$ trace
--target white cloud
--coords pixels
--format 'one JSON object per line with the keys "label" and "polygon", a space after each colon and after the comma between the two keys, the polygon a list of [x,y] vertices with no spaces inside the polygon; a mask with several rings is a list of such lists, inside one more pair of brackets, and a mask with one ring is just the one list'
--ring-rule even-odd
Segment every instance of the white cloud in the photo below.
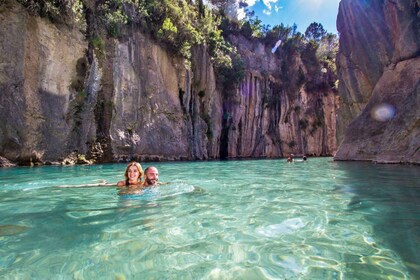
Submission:
{"label": "white cloud", "polygon": [[244,0],[244,2],[248,4],[249,8],[250,7],[254,6],[257,0]]}
{"label": "white cloud", "polygon": [[[245,18],[246,14],[245,13],[245,9],[241,8],[239,8],[239,0],[235,0],[236,3],[235,4],[237,8],[237,19],[240,20],[244,18]],[[248,5],[248,7],[250,7],[254,6],[257,1],[260,1],[258,0],[244,0],[243,2],[247,3]]]}
{"label": "white cloud", "polygon": [[264,5],[266,6],[269,11],[273,10],[272,9],[272,4],[277,4],[278,0],[263,0]]}
{"label": "white cloud", "polygon": [[263,9],[263,11],[262,11],[264,14],[269,16],[269,14],[270,16],[272,12],[270,11],[272,10]]}
{"label": "white cloud", "polygon": [[274,9],[277,14],[279,10],[284,8],[282,6],[278,6],[277,3],[275,6],[274,4]]}
{"label": "white cloud", "polygon": [[245,13],[244,9],[240,8],[239,5],[239,0],[229,0],[228,3],[228,4],[225,10],[226,15],[233,20],[241,20],[245,17]]}
{"label": "white cloud", "polygon": [[246,15],[244,9],[238,9],[237,12],[237,16],[238,20],[243,20],[241,19],[245,18]]}
{"label": "white cloud", "polygon": [[[249,5],[247,7],[251,7],[255,5],[257,1],[262,1],[266,8],[261,11],[266,15],[271,15],[273,11],[273,10],[277,13],[282,7],[277,4],[279,0],[242,0]],[[245,17],[245,13],[244,9],[240,9],[239,6],[239,0],[235,0],[231,2],[236,6],[236,17],[239,21]],[[322,0],[309,0],[312,1],[324,1]]]}

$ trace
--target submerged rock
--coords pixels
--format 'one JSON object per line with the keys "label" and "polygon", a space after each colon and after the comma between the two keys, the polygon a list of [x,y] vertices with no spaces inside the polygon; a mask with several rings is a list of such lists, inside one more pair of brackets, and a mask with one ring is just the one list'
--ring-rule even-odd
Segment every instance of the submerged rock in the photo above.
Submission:
{"label": "submerged rock", "polygon": [[16,225],[0,225],[0,236],[8,236],[21,234],[29,229],[30,228],[26,226]]}

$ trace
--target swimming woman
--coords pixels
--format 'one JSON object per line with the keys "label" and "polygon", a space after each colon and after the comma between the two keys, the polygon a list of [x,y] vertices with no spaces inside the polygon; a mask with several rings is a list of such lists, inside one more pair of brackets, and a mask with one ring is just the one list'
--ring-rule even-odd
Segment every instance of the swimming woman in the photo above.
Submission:
{"label": "swimming woman", "polygon": [[124,175],[126,179],[117,183],[117,186],[122,189],[118,192],[119,195],[132,194],[140,194],[143,190],[143,186],[142,177],[144,172],[141,166],[138,162],[131,162],[127,167],[125,172]]}
{"label": "swimming woman", "polygon": [[[142,180],[143,170],[140,164],[136,162],[132,162],[127,165],[124,175],[126,180],[120,181],[116,184],[119,188],[126,187],[140,187],[143,185]],[[98,183],[85,184],[77,185],[61,185],[56,187],[62,188],[66,188],[87,187],[112,186],[115,186],[115,183],[108,183],[104,180],[100,180],[100,182]]]}
{"label": "swimming woman", "polygon": [[141,186],[142,182],[143,170],[141,166],[138,162],[131,162],[127,167],[124,174],[126,180],[120,181],[117,184],[118,187],[122,187],[127,186],[125,187],[132,186]]}

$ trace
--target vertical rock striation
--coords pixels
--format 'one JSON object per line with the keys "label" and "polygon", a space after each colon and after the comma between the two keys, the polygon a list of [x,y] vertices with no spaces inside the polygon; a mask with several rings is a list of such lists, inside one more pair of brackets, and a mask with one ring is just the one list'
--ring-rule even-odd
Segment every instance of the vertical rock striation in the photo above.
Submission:
{"label": "vertical rock striation", "polygon": [[341,144],[335,156],[335,160],[366,160],[388,163],[420,163],[420,114],[419,108],[420,46],[420,18],[418,1],[366,1],[362,0],[354,1],[343,0],[340,4],[337,26],[340,33],[340,49],[337,60],[339,79],[340,106],[337,123],[337,135]]}
{"label": "vertical rock striation", "polygon": [[187,69],[181,59],[171,56],[162,48],[145,35],[139,32],[135,32],[129,36],[127,41],[117,43],[115,53],[115,59],[113,63],[114,95],[113,99],[114,109],[110,133],[112,141],[112,150],[116,160],[132,158],[137,158],[143,160],[170,160],[218,158],[218,127],[218,119],[220,119],[220,96],[215,87],[216,83],[209,57],[203,48],[195,50],[193,60],[193,70]]}
{"label": "vertical rock striation", "polygon": [[[313,82],[314,74],[309,71],[310,66],[303,62],[299,53],[283,53],[280,49],[278,54],[272,54],[270,48],[257,41],[250,41],[240,36],[231,36],[230,41],[234,44],[245,61],[245,78],[236,88],[225,93],[222,136],[221,137],[221,157],[231,158],[242,157],[265,157],[272,158],[285,156],[291,153],[321,156],[334,154],[336,148],[335,135],[335,118],[338,100],[334,90],[330,87],[324,87],[314,90],[308,90],[308,83]],[[318,82],[327,83],[328,79],[328,72],[320,76]],[[315,61],[309,62],[316,65],[316,74],[322,73],[320,65]]]}

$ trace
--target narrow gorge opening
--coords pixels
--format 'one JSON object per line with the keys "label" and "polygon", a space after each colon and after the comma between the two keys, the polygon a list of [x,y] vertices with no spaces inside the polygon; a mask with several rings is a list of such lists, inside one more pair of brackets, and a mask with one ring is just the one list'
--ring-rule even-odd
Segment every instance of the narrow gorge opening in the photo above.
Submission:
{"label": "narrow gorge opening", "polygon": [[229,124],[229,114],[230,113],[224,112],[223,116],[221,134],[220,139],[220,143],[219,156],[221,160],[226,160],[228,157],[228,153],[229,133],[229,129],[230,125]]}

